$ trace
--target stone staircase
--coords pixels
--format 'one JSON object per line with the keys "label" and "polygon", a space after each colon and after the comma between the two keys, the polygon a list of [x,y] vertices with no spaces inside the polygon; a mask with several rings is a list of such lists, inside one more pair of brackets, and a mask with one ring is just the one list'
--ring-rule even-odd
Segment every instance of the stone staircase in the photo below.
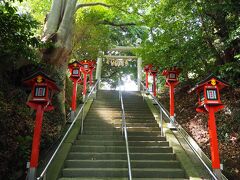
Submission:
{"label": "stone staircase", "polygon": [[[60,180],[105,179],[120,179],[128,179],[128,171],[126,150],[125,141],[121,134],[121,109],[117,91],[98,91],[97,98],[92,105],[84,123],[84,131],[83,135],[79,135],[72,147],[66,160],[64,168],[63,168]],[[185,179],[185,173],[181,166],[179,161],[177,161],[172,149],[167,141],[165,137],[161,137],[159,128],[150,110],[147,105],[143,100],[139,92],[124,92],[123,95],[124,105],[126,113],[126,119],[128,131],[129,146],[133,179],[144,179],[149,180],[160,179]]]}

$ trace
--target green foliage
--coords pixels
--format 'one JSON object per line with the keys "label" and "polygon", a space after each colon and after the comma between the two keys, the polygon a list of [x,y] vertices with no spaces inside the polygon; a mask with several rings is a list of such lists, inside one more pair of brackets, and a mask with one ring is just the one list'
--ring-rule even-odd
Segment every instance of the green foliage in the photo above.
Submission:
{"label": "green foliage", "polygon": [[140,52],[140,53],[145,61],[145,64],[152,63],[160,66],[160,69],[175,66],[182,68],[184,77],[188,77],[189,73],[193,76],[198,77],[206,76],[209,73],[214,73],[226,79],[230,78],[231,83],[235,85],[239,75],[238,69],[239,63],[237,59],[240,49],[239,42],[239,9],[237,10],[239,3],[233,0],[217,1],[200,1],[192,2],[185,0],[181,1],[169,0],[157,2],[151,1],[152,5],[148,14],[144,15],[144,19],[149,29],[149,36],[142,44],[144,48]]}
{"label": "green foliage", "polygon": [[219,67],[220,76],[223,78],[226,78],[230,84],[234,87],[239,87],[240,83],[240,78],[239,80],[240,74],[240,62],[231,62]]}
{"label": "green foliage", "polygon": [[[107,3],[113,6],[110,8],[99,6],[88,8],[81,10],[81,9],[77,11],[74,33],[74,41],[73,58],[78,59],[86,59],[84,58],[96,59],[98,55],[99,51],[106,51],[109,47],[119,45],[127,46],[132,45],[134,46],[139,44],[138,42],[143,36],[147,36],[146,27],[139,26],[141,25],[139,16],[133,13],[130,13],[123,8],[119,8],[120,2],[116,1],[107,1]],[[135,24],[137,25],[124,25],[129,23]]]}
{"label": "green foliage", "polygon": [[10,4],[9,2],[4,2],[0,4],[0,59],[2,60],[6,60],[6,58],[10,60],[16,61],[22,58],[30,60],[31,59],[36,59],[36,52],[32,49],[39,47],[40,47],[40,43],[38,39],[34,36],[34,29],[36,29],[38,24],[29,14],[20,14],[15,7]]}
{"label": "green foliage", "polygon": [[[17,155],[19,156],[20,157],[17,157],[25,160],[29,159],[29,158],[31,151],[32,137],[30,136],[17,136],[16,139],[19,144],[18,148],[17,149],[17,153],[18,151]],[[21,166],[25,164],[21,164],[20,166]]]}
{"label": "green foliage", "polygon": [[118,82],[119,78],[124,77],[126,75],[130,75],[131,80],[136,80],[137,78],[137,68],[136,61],[132,61],[131,63],[130,61],[128,66],[118,67],[112,66],[108,64],[104,63],[103,68],[102,77],[104,82],[107,82],[111,87],[112,88],[116,88],[118,86]]}

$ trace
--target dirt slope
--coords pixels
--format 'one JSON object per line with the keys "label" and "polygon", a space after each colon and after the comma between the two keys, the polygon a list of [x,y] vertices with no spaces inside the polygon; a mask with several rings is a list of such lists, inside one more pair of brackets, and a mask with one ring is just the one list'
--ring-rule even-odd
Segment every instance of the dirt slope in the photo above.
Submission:
{"label": "dirt slope", "polygon": [[[221,163],[223,163],[224,169],[223,173],[231,180],[239,179],[240,175],[240,89],[235,89],[227,88],[222,93],[222,102],[226,105],[224,109],[216,114],[218,133],[219,144]],[[184,87],[177,87],[175,95],[175,103],[176,110],[177,120],[197,142],[208,156],[210,157],[208,126],[207,122],[208,118],[207,114],[202,114],[195,111],[197,99],[197,96],[193,94],[190,95],[186,92],[190,89],[189,85]],[[160,101],[164,103],[167,108],[169,107],[168,101],[169,103],[168,89],[166,88],[164,93],[161,94]]]}

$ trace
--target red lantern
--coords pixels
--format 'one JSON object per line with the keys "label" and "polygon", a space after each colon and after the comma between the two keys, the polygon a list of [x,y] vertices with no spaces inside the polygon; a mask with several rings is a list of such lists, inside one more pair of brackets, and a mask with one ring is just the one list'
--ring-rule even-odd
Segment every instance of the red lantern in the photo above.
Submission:
{"label": "red lantern", "polygon": [[90,66],[91,68],[91,61],[89,60],[85,60],[80,62],[81,66],[81,72],[85,74],[89,74],[91,70]]}
{"label": "red lantern", "polygon": [[195,87],[188,92],[196,91],[198,95],[198,106],[196,109],[197,112],[208,112],[208,106],[214,106],[219,110],[220,110],[224,107],[222,101],[221,103],[220,94],[220,90],[225,87],[228,86],[228,83],[227,83],[213,75],[212,75],[208,77],[208,78],[201,82]]}
{"label": "red lantern", "polygon": [[44,111],[49,111],[54,109],[54,108],[51,103],[54,92],[60,91],[60,90],[55,83],[55,81],[51,79],[45,74],[40,71],[27,78],[22,82],[32,88],[31,92],[31,96],[28,102],[27,101],[27,105],[37,111],[36,116],[34,132],[33,138],[32,149],[30,164],[29,177],[35,179],[36,175],[36,169],[38,165],[39,151],[41,132],[42,126],[42,122]]}
{"label": "red lantern", "polygon": [[90,74],[91,72],[91,67],[90,69],[91,63],[91,61],[87,60],[83,60],[85,61],[81,61],[80,64],[82,65],[81,67],[81,71],[84,75],[83,84],[84,88],[83,86],[83,98],[85,98],[87,91],[87,74]]}
{"label": "red lantern", "polygon": [[148,79],[149,72],[152,66],[151,63],[150,65],[146,65],[144,68],[144,70],[146,74],[146,81],[145,79],[146,83],[146,88],[148,89],[149,86]]}
{"label": "red lantern", "polygon": [[162,73],[162,75],[166,77],[166,85],[169,86],[172,84],[174,84],[175,87],[179,82],[178,77],[180,73],[180,70],[178,68],[174,67],[168,70],[164,70]]}
{"label": "red lantern", "polygon": [[93,84],[93,72],[96,66],[96,61],[92,60],[90,60],[90,76],[89,83],[91,87]]}
{"label": "red lantern", "polygon": [[[196,109],[197,112],[209,113],[209,122],[208,120],[209,129],[210,141],[211,151],[212,167],[215,172],[219,172],[220,170],[220,160],[219,156],[218,143],[216,127],[215,118],[215,112],[216,112],[224,108],[224,106],[220,98],[220,90],[229,85],[228,83],[220,79],[213,75],[211,75],[199,83],[193,88],[188,92],[191,93],[195,91],[196,91],[198,95],[198,106]],[[218,175],[218,173],[215,174]]]}
{"label": "red lantern", "polygon": [[152,76],[153,76],[153,94],[156,98],[157,92],[156,79],[158,71],[158,68],[152,65],[149,65],[149,71]]}
{"label": "red lantern", "polygon": [[170,104],[170,117],[172,121],[173,123],[175,119],[174,115],[175,113],[174,110],[175,112],[174,106],[175,102],[174,101],[174,89],[177,84],[179,84],[178,75],[179,77],[180,71],[178,68],[174,67],[167,70],[164,70],[162,73],[162,75],[166,77],[166,84],[164,84],[168,87],[169,87]]}
{"label": "red lantern", "polygon": [[75,61],[73,62],[69,64],[68,63],[68,68],[70,72],[71,76],[70,74],[70,79],[73,81],[77,80],[78,83],[81,83],[82,82],[81,69],[80,71],[81,65],[78,61]]}
{"label": "red lantern", "polygon": [[40,72],[35,73],[31,76],[27,78],[23,81],[24,84],[31,87],[32,88],[31,92],[31,96],[28,102],[27,103],[28,106],[36,110],[40,104],[43,108],[44,106],[44,111],[48,111],[53,110],[53,106],[51,104],[52,97],[54,93],[54,92],[59,91],[59,89],[55,83],[55,81],[51,79],[45,74],[43,72],[39,71]]}
{"label": "red lantern", "polygon": [[73,82],[72,100],[71,109],[72,109],[71,116],[71,120],[75,119],[74,118],[74,114],[76,110],[76,106],[77,92],[77,84],[81,84],[83,82],[82,80],[81,69],[81,65],[78,61],[74,61],[74,62],[69,64],[68,66],[70,73],[71,73],[70,78]]}

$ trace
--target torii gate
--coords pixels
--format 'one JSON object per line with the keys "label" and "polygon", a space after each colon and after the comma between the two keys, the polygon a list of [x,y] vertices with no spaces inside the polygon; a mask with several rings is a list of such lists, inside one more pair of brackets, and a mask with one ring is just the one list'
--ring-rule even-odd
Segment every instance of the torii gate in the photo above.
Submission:
{"label": "torii gate", "polygon": [[[133,60],[137,60],[137,69],[138,77],[137,79],[138,91],[140,91],[142,78],[142,58],[137,56],[132,56],[110,55],[104,55],[102,52],[102,57],[98,57],[97,60],[96,76],[96,80],[100,80],[101,79],[101,75],[102,67],[103,58],[109,59],[122,60],[129,59]],[[120,46],[116,46],[118,47],[112,48],[109,50],[110,52],[113,51],[124,52],[131,51],[135,49],[139,49],[136,47]]]}

